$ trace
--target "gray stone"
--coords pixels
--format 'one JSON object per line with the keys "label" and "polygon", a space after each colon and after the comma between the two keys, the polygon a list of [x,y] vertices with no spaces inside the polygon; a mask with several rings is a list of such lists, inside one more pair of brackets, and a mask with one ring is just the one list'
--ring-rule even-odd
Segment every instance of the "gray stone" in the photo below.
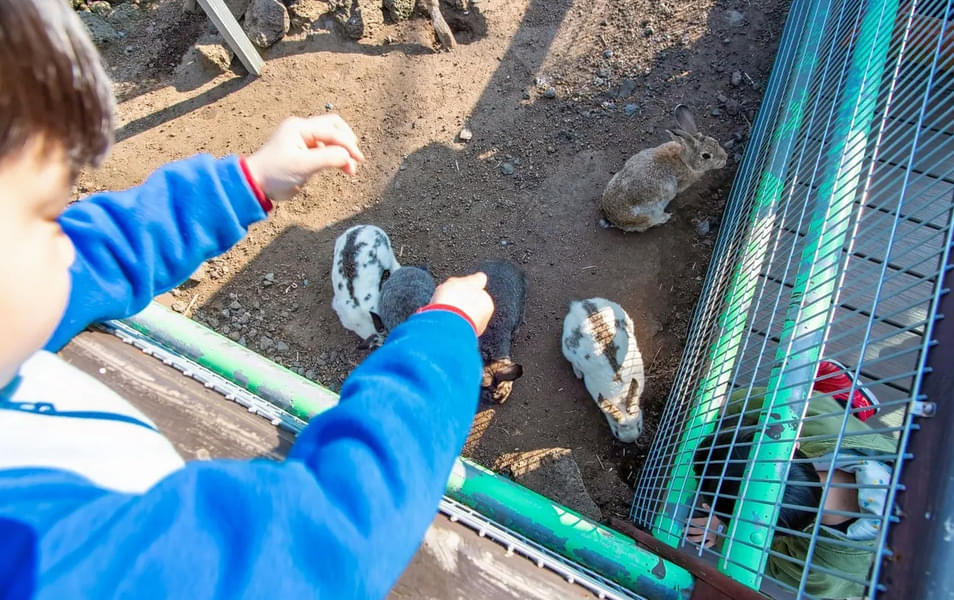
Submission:
{"label": "gray stone", "polygon": [[117,31],[107,22],[100,16],[90,12],[81,12],[77,13],[89,32],[90,37],[94,44],[99,45],[107,45],[117,40],[121,37]]}
{"label": "gray stone", "polygon": [[711,115],[716,117],[721,116],[722,112],[719,108],[715,107],[711,109],[710,113]]}
{"label": "gray stone", "polygon": [[313,369],[309,369],[305,372],[304,376],[310,380],[314,380],[316,376],[316,371]]}
{"label": "gray stone", "polygon": [[289,345],[282,341],[277,341],[274,348],[277,353],[286,353],[289,349]]}
{"label": "gray stone", "polygon": [[277,0],[251,0],[248,7],[245,17],[244,29],[253,43],[260,48],[267,48],[283,38],[290,28],[290,20],[287,10],[283,4]]}
{"label": "gray stone", "polygon": [[726,21],[729,26],[734,27],[739,27],[743,25],[745,21],[745,17],[741,12],[734,10],[727,10],[726,13]]}
{"label": "gray stone", "polygon": [[230,309],[235,310],[239,310],[243,309],[241,304],[238,300],[234,300],[229,306]]}
{"label": "gray stone", "polygon": [[545,91],[543,96],[549,99],[553,99],[557,97],[556,91],[554,87],[548,87]]}
{"label": "gray stone", "polygon": [[603,53],[603,57],[607,59],[612,58],[613,56],[613,51],[610,49],[605,49]]}
{"label": "gray stone", "polygon": [[398,22],[408,20],[413,14],[416,4],[416,0],[384,0],[383,4],[389,15],[393,20]]}
{"label": "gray stone", "polygon": [[708,219],[703,219],[698,222],[696,226],[697,233],[701,236],[705,236],[709,234],[711,227],[710,223]]}
{"label": "gray stone", "polygon": [[743,77],[741,71],[734,71],[731,75],[731,84],[736,87],[740,86],[742,82]]}
{"label": "gray stone", "polygon": [[[234,330],[229,333],[228,336],[231,340],[235,341],[239,341],[242,337],[241,332],[238,330]],[[244,346],[244,341],[243,344]]]}
{"label": "gray stone", "polygon": [[504,457],[497,463],[510,463],[495,465],[498,469],[509,473],[516,482],[596,521],[602,520],[602,512],[589,495],[584,484],[579,468],[569,449],[559,448],[549,448],[520,453]]}
{"label": "gray stone", "polygon": [[600,68],[597,73],[600,78],[607,79],[610,77],[611,73],[610,69],[603,67],[605,68]]}
{"label": "gray stone", "polygon": [[617,96],[620,98],[626,98],[633,95],[637,89],[638,85],[636,81],[632,79],[624,79],[620,81],[620,85],[617,91]]}
{"label": "gray stone", "polygon": [[624,114],[627,116],[632,116],[638,112],[639,108],[638,104],[633,103],[629,103],[624,106]]}
{"label": "gray stone", "polygon": [[274,347],[274,343],[272,339],[264,335],[259,338],[258,343],[259,348],[264,351],[268,351]]}
{"label": "gray stone", "polygon": [[473,133],[469,128],[465,127],[460,130],[458,137],[463,142],[470,141],[473,137]]}
{"label": "gray stone", "polygon": [[509,176],[514,174],[515,170],[514,165],[508,162],[503,162],[500,167],[500,170],[503,175]]}

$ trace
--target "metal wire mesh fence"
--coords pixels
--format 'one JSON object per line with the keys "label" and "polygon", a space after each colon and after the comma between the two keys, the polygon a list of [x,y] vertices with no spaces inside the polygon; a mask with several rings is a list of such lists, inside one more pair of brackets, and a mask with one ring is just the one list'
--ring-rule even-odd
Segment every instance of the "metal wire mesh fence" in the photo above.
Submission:
{"label": "metal wire mesh fence", "polygon": [[631,517],[668,544],[712,558],[732,578],[781,596],[836,598],[875,595],[888,526],[893,522],[894,499],[908,432],[931,405],[918,392],[951,246],[954,162],[954,0],[902,2],[895,0],[795,0],[744,160],[736,180],[677,379],[638,482]]}

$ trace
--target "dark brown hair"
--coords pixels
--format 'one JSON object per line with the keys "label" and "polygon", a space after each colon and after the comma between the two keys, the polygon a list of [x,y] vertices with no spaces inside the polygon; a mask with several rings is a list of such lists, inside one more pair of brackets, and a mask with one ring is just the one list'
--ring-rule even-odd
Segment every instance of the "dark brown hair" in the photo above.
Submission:
{"label": "dark brown hair", "polygon": [[45,143],[62,144],[74,172],[88,165],[97,166],[104,159],[112,144],[114,103],[110,81],[82,22],[65,0],[0,0],[0,161],[22,149],[30,142],[41,138]]}

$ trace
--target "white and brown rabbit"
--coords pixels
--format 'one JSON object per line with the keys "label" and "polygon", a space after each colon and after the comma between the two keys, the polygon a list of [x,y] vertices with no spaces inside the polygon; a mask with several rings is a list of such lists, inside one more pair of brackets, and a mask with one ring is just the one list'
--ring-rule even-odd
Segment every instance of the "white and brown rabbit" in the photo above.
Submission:
{"label": "white and brown rabbit", "polygon": [[392,252],[390,240],[384,231],[373,225],[358,225],[350,228],[338,237],[335,243],[333,263],[331,275],[334,292],[332,306],[344,327],[352,331],[364,340],[371,338],[376,332],[371,313],[377,311],[381,287],[391,274],[399,269],[400,265]]}
{"label": "white and brown rabbit", "polygon": [[613,176],[604,191],[601,206],[605,220],[600,224],[606,227],[613,226],[628,232],[643,232],[650,228],[667,222],[672,215],[664,210],[675,196],[693,184],[707,171],[724,167],[726,162],[726,152],[714,138],[703,135],[697,131],[694,118],[689,108],[684,105],[679,105],[673,110],[678,128],[668,131],[672,141],[642,151],[628,159],[622,169]]}
{"label": "white and brown rabbit", "polygon": [[604,415],[614,436],[622,442],[635,442],[642,432],[643,422],[640,399],[645,387],[643,360],[634,333],[633,321],[617,303],[601,298],[592,299],[571,302],[563,327],[562,348],[565,358],[571,363],[575,375],[583,380],[585,387]]}

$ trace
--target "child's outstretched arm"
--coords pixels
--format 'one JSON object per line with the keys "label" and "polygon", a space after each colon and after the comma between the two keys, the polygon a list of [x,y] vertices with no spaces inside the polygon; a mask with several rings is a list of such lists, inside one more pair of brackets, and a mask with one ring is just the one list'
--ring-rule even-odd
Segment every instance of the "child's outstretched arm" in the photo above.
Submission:
{"label": "child's outstretched arm", "polygon": [[[247,598],[281,597],[320,598],[383,598],[406,567],[433,516],[453,461],[463,444],[478,399],[481,365],[475,333],[485,326],[493,305],[482,288],[487,279],[481,274],[450,282],[476,297],[469,306],[436,295],[434,302],[456,306],[468,317],[440,308],[418,314],[394,330],[384,346],[368,358],[344,383],[340,404],[312,420],[283,464],[262,460],[192,462],[140,496],[97,489],[86,480],[66,472],[36,469],[0,472],[0,548],[5,556],[22,558],[21,580],[29,579],[40,597]],[[6,583],[0,568],[0,590]]]}
{"label": "child's outstretched arm", "polygon": [[153,297],[183,282],[204,260],[224,252],[244,237],[250,224],[265,218],[271,200],[287,199],[315,172],[332,166],[353,175],[362,156],[354,133],[338,115],[324,115],[308,119],[292,118],[284,122],[261,149],[244,160],[234,157],[216,160],[205,154],[166,165],[150,176],[144,184],[126,191],[95,194],[67,208],[58,221],[75,246],[77,256],[71,268],[72,287],[69,303],[59,325],[45,347],[55,352],[91,322],[129,316],[144,308]]}

